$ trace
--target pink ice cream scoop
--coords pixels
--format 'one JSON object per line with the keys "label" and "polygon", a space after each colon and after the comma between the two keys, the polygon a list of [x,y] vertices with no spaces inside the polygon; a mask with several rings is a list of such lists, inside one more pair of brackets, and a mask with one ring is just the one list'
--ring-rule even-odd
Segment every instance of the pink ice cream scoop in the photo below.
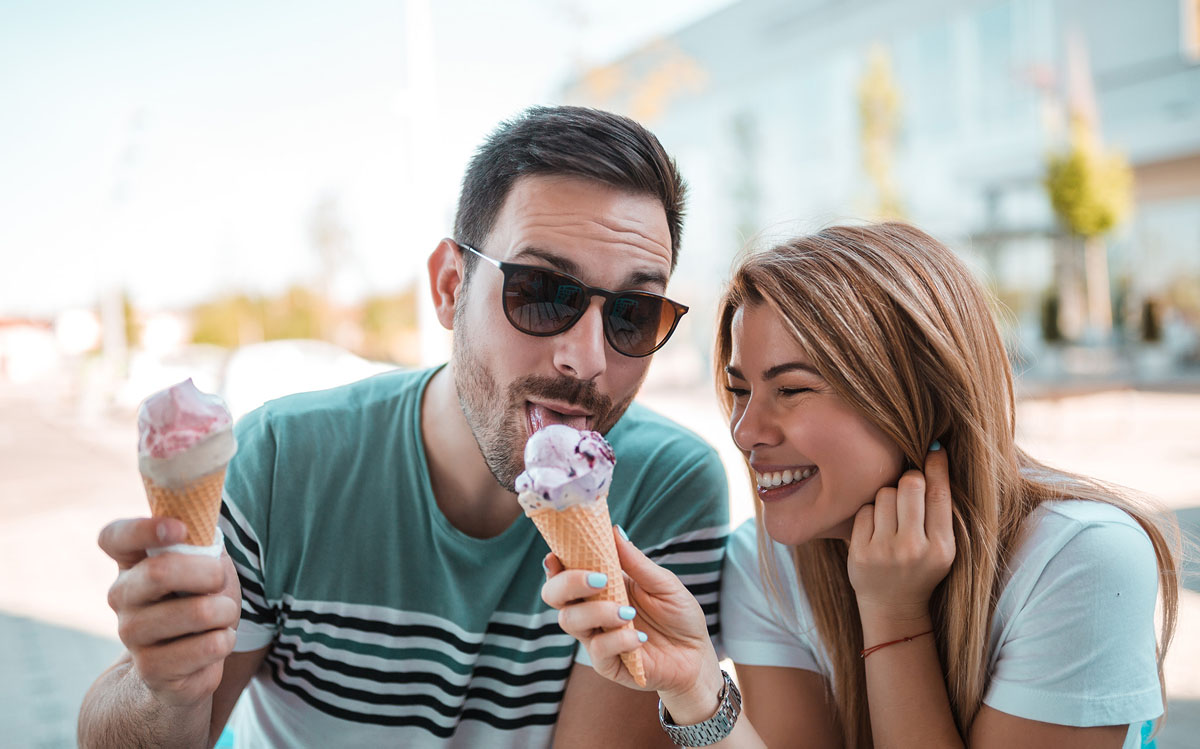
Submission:
{"label": "pink ice cream scoop", "polygon": [[208,437],[232,426],[231,415],[219,396],[204,393],[197,389],[189,379],[152,395],[141,404],[138,414],[139,440],[139,454],[159,459],[169,458],[194,446]]}
{"label": "pink ice cream scoop", "polygon": [[153,517],[175,517],[184,522],[188,530],[186,543],[148,551],[152,555],[166,550],[219,556],[222,545],[218,524],[226,468],[236,451],[231,416],[220,397],[199,391],[190,379],[150,396],[142,403],[138,412],[139,441],[138,446],[138,462]]}

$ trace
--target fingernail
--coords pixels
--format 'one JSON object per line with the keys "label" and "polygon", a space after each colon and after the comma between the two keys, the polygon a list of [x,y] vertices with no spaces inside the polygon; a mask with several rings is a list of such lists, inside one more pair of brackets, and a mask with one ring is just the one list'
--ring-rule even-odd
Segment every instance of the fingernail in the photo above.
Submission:
{"label": "fingernail", "polygon": [[618,532],[622,539],[628,542],[629,541],[629,537],[622,527],[619,525],[616,526]]}
{"label": "fingernail", "polygon": [[549,576],[549,572],[550,572],[549,568],[544,559],[543,559],[541,563],[545,575]]}
{"label": "fingernail", "polygon": [[155,531],[159,542],[166,543],[173,541],[177,535],[174,531],[177,526],[173,523],[169,521],[164,521],[157,524]]}
{"label": "fingernail", "polygon": [[594,588],[603,588],[606,586],[608,578],[606,574],[597,572],[588,573],[587,580],[588,585]]}
{"label": "fingernail", "polygon": [[618,612],[620,618],[626,621],[629,621],[635,618],[636,612],[634,608],[629,606],[621,606]]}
{"label": "fingernail", "polygon": [[934,440],[930,446],[928,451],[935,452],[941,450],[941,445],[938,440]]}
{"label": "fingernail", "polygon": [[639,630],[637,633],[638,640],[643,643],[647,642],[649,636],[644,632]]}

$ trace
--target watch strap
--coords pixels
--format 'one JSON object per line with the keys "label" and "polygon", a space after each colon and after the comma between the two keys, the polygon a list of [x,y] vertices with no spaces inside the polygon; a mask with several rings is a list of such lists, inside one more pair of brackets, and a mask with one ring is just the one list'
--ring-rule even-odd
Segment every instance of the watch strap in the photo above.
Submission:
{"label": "watch strap", "polygon": [[661,726],[673,743],[680,746],[691,747],[699,747],[708,746],[724,739],[731,733],[741,710],[741,694],[728,673],[722,670],[724,684],[718,696],[719,704],[715,714],[701,723],[683,726],[675,724],[660,698],[659,703],[659,717]]}

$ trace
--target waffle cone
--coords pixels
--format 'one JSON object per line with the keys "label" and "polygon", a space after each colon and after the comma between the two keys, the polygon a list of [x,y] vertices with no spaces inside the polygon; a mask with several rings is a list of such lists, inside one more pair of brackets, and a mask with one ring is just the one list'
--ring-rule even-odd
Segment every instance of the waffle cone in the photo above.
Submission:
{"label": "waffle cone", "polygon": [[[607,575],[608,582],[604,590],[596,594],[592,599],[614,601],[621,605],[629,605],[622,570],[619,563],[606,499],[602,497],[594,501],[576,505],[560,511],[548,506],[527,513],[551,549],[567,569],[583,569],[601,572]],[[620,655],[623,663],[639,687],[646,684],[641,649]],[[633,629],[633,622],[628,622],[623,627]]]}
{"label": "waffle cone", "polygon": [[156,483],[143,473],[142,477],[153,517],[176,517],[185,523],[188,532],[185,544],[197,546],[209,546],[213,543],[221,505],[222,493],[226,470],[223,466],[220,470],[202,477],[180,489],[170,489]]}

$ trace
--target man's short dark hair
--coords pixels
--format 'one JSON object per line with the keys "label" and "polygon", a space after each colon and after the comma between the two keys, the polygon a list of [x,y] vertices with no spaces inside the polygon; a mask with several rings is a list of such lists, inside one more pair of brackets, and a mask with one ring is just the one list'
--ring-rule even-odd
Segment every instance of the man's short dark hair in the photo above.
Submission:
{"label": "man's short dark hair", "polygon": [[[500,123],[472,157],[464,177],[454,225],[455,240],[483,249],[500,211],[516,180],[531,175],[580,177],[597,181],[627,192],[658,198],[664,208],[670,233],[672,271],[675,266],[679,248],[686,188],[675,164],[656,137],[637,122],[619,115],[581,106],[531,107],[512,120]],[[476,259],[472,253],[463,254],[468,275]]]}

